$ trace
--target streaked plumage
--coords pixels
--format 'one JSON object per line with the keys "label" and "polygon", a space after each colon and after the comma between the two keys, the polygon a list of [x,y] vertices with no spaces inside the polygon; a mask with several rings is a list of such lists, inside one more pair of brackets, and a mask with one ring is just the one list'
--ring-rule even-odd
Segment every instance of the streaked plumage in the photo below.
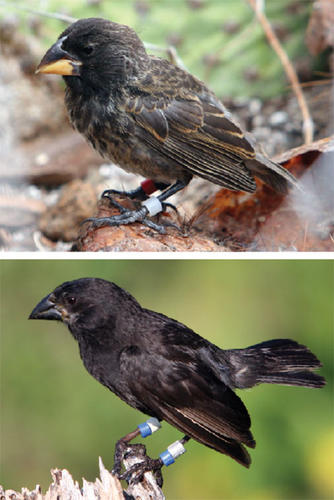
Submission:
{"label": "streaked plumage", "polygon": [[[259,177],[277,191],[285,192],[289,186],[296,184],[294,177],[284,168],[254,150],[254,141],[249,134],[245,134],[217,97],[199,80],[184,70],[163,59],[147,54],[142,42],[130,27],[99,18],[81,19],[70,26],[62,33],[54,46],[48,51],[39,65],[40,71],[62,73],[66,82],[66,104],[73,126],[106,158],[111,160],[127,170],[169,185],[178,181],[186,185],[194,175],[202,177],[214,183],[230,189],[252,192],[256,189],[254,175]],[[64,58],[78,64],[73,72],[50,70],[50,63]]]}

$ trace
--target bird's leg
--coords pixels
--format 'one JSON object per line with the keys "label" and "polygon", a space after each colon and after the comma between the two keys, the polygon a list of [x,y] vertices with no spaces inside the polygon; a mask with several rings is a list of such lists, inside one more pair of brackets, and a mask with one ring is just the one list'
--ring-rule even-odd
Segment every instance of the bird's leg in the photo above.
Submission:
{"label": "bird's leg", "polygon": [[153,433],[160,429],[161,425],[158,419],[154,417],[150,417],[145,423],[139,424],[137,428],[133,431],[129,433],[117,442],[115,448],[114,461],[114,465],[112,473],[120,477],[122,465],[122,461],[124,457],[126,451],[129,446],[137,446],[135,445],[129,445],[130,441],[131,441],[140,434],[144,438],[149,436]]}
{"label": "bird's leg", "polygon": [[[152,459],[145,455],[143,461],[137,463],[131,467],[118,477],[121,479],[125,479],[129,483],[135,484],[142,480],[143,475],[145,472],[152,471],[155,475],[158,485],[162,487],[162,478],[161,469],[164,465],[168,466],[174,463],[179,456],[186,452],[184,445],[191,438],[185,435],[182,439],[173,443],[162,453],[158,459]],[[130,453],[134,451],[131,450]]]}
{"label": "bird's leg", "polygon": [[[137,221],[142,223],[150,228],[155,230],[163,234],[165,233],[165,229],[163,225],[158,224],[149,219],[148,216],[153,216],[163,211],[167,204],[163,203],[167,198],[184,188],[188,182],[178,181],[170,186],[157,197],[150,197],[142,202],[142,207],[136,210],[131,210],[122,208],[120,209],[121,213],[112,217],[96,218],[88,218],[83,222],[92,222],[93,227],[97,228],[105,226],[119,226],[133,223]],[[114,205],[118,202],[112,201]]]}
{"label": "bird's leg", "polygon": [[118,440],[115,447],[114,460],[114,465],[112,470],[112,474],[116,475],[118,477],[120,476],[122,467],[122,462],[125,451],[131,441],[140,434],[140,432],[139,428],[138,428],[133,431],[129,433],[125,436]]}
{"label": "bird's leg", "polygon": [[184,181],[178,181],[173,184],[170,186],[157,197],[158,198],[160,202],[162,202],[171,196],[175,194],[186,187],[190,180],[188,182]]}
{"label": "bird's leg", "polygon": [[182,181],[178,181],[170,186],[168,186],[166,190],[156,197],[151,197],[146,200],[142,202],[142,206],[148,209],[148,214],[152,216],[164,211],[166,207],[170,207],[177,211],[177,209],[171,204],[163,202],[171,196],[184,188],[189,183]]}
{"label": "bird's leg", "polygon": [[186,452],[184,445],[190,438],[189,436],[185,435],[182,439],[175,442],[168,446],[166,450],[160,454],[160,458],[163,463],[163,465],[168,466],[174,463],[176,458],[177,458],[181,455]]}
{"label": "bird's leg", "polygon": [[184,435],[184,437],[179,441],[183,444],[184,444],[190,440],[191,439],[190,436]]}
{"label": "bird's leg", "polygon": [[[152,472],[154,475],[157,482],[158,486],[162,487],[163,480],[161,470],[163,463],[161,459],[152,459],[146,455],[146,447],[143,445],[132,445],[131,448],[127,449],[124,455],[123,462],[128,463],[130,467],[117,477],[121,480],[126,480],[130,484],[136,484],[142,480],[143,480],[143,475],[147,472]],[[132,465],[131,464],[135,461],[137,462]]]}
{"label": "bird's leg", "polygon": [[142,181],[139,187],[135,189],[127,191],[124,191],[112,189],[107,189],[102,193],[102,197],[106,197],[110,199],[112,195],[116,194],[125,196],[131,199],[142,201],[146,200],[149,196],[149,195],[158,190],[163,190],[168,188],[169,184],[162,183],[158,182],[155,182],[151,179],[146,179]]}

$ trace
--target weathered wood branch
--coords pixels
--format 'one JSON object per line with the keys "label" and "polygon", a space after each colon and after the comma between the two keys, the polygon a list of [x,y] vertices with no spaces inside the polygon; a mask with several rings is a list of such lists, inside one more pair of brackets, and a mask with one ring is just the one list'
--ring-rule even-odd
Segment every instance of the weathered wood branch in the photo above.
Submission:
{"label": "weathered wood branch", "polygon": [[[83,499],[90,500],[130,500],[134,499],[149,500],[165,500],[164,494],[157,483],[153,472],[146,472],[142,480],[136,484],[131,483],[126,490],[123,490],[122,484],[117,477],[111,474],[104,466],[100,457],[99,459],[100,477],[93,482],[89,482],[83,478],[82,486],[76,481],[66,469],[55,469],[51,470],[51,475],[53,480],[45,494],[43,494],[39,485],[36,485],[35,489],[31,491],[23,487],[20,493],[10,489],[4,490],[0,484],[0,500],[79,500]],[[126,471],[135,464],[142,461],[144,457],[140,454],[134,455],[132,452],[130,457],[123,460]]]}

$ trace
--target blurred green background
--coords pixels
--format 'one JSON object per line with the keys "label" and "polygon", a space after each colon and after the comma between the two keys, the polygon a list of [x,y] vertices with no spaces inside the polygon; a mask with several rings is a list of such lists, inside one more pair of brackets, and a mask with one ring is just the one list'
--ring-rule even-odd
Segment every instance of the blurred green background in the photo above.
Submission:
{"label": "blurred green background", "polygon": [[[220,96],[259,96],[263,98],[275,96],[287,90],[287,83],[280,61],[269,45],[261,27],[257,21],[253,12],[246,0],[73,0],[31,0],[27,3],[12,0],[5,2],[5,7],[0,8],[0,16],[16,15],[20,17],[22,29],[27,33],[36,32],[42,41],[45,49],[51,45],[67,25],[61,21],[13,9],[15,4],[38,10],[63,14],[76,18],[89,17],[103,17],[132,26],[145,42],[154,43],[164,47],[174,45],[188,70],[203,80]],[[324,70],[325,59],[323,56],[311,57],[305,45],[304,37],[313,2],[309,0],[266,0],[264,4],[267,15],[290,58],[303,79],[305,72],[310,76],[310,70]]]}
{"label": "blurred green background", "polygon": [[[309,346],[325,365],[320,372],[327,377],[328,385],[321,390],[263,385],[249,390],[239,392],[252,417],[252,429],[257,442],[256,450],[251,450],[253,462],[249,471],[228,458],[191,441],[187,444],[187,453],[164,472],[164,490],[168,499],[305,499],[331,499],[334,493],[333,460],[334,437],[333,410],[333,323],[334,265],[332,261],[304,261],[102,260],[14,260],[1,262],[1,405],[2,409],[1,446],[1,483],[7,488],[34,487],[38,482],[45,489],[50,483],[49,470],[54,467],[68,468],[76,479],[94,480],[98,472],[98,455],[111,468],[115,441],[145,419],[143,415],[129,407],[88,375],[79,358],[77,345],[63,325],[55,322],[28,321],[28,315],[40,299],[63,281],[90,276],[101,277],[114,281],[134,295],[142,305],[176,318],[219,346],[226,348],[244,347],[267,339],[289,337]],[[150,456],[156,456],[172,442],[180,437],[180,433],[164,423],[162,430],[145,441]]]}

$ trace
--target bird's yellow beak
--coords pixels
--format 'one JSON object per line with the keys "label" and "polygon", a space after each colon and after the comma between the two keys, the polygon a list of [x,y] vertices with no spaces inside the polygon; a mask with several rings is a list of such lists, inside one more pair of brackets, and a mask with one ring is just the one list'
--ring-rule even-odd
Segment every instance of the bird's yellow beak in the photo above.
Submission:
{"label": "bird's yellow beak", "polygon": [[62,49],[62,44],[64,40],[64,36],[56,42],[46,53],[42,59],[36,70],[36,73],[55,74],[66,76],[78,76],[80,73],[80,67],[82,66],[82,62],[78,60],[73,58],[69,53]]}
{"label": "bird's yellow beak", "polygon": [[82,63],[68,59],[60,59],[54,62],[46,63],[41,62],[37,68],[35,73],[55,74],[62,75],[70,75],[72,76],[78,74],[76,66],[80,66]]}

